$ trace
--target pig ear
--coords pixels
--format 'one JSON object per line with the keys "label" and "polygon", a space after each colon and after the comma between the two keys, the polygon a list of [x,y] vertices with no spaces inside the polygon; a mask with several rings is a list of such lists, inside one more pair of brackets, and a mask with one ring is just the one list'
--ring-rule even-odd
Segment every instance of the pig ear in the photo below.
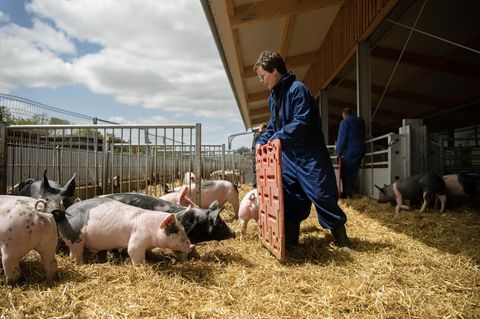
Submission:
{"label": "pig ear", "polygon": [[43,181],[43,185],[44,191],[49,190],[51,190],[52,189],[50,185],[49,186],[49,182],[46,173],[47,175],[47,169],[45,169],[44,172]]}
{"label": "pig ear", "polygon": [[63,195],[65,196],[72,197],[74,194],[76,185],[75,182],[76,173],[74,173],[74,174],[70,180],[67,183],[64,187],[65,191],[64,189]]}
{"label": "pig ear", "polygon": [[221,209],[217,209],[212,211],[211,210],[210,215],[211,219],[209,220],[212,220],[215,224],[217,220],[221,211]]}
{"label": "pig ear", "polygon": [[165,183],[163,186],[164,194],[167,194],[173,192],[171,191],[170,190],[168,184]]}
{"label": "pig ear", "polygon": [[172,214],[170,214],[161,222],[160,227],[161,229],[165,229],[171,224],[176,222],[176,219],[174,215]]}
{"label": "pig ear", "polygon": [[186,196],[189,191],[189,187],[187,185],[183,185],[180,190],[179,192],[180,198],[182,198],[186,197]]}
{"label": "pig ear", "polygon": [[218,200],[214,200],[209,206],[208,209],[212,210],[213,211],[217,209],[218,209],[219,204]]}

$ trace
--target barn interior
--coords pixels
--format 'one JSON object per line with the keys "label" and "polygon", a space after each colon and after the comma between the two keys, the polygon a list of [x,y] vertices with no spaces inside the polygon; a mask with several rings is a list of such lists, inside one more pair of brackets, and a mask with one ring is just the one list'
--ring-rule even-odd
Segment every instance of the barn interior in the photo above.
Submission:
{"label": "barn interior", "polygon": [[[267,100],[269,92],[259,81],[252,68],[260,52],[267,49],[281,53],[290,71],[309,87],[321,110],[323,131],[328,145],[334,145],[343,107],[351,107],[366,121],[368,136],[375,137],[398,131],[404,124],[404,119],[412,119],[422,127],[425,153],[431,148],[430,142],[441,148],[452,147],[451,153],[469,153],[468,164],[455,165],[449,171],[479,171],[480,89],[480,25],[477,14],[480,7],[477,1],[375,0],[350,1],[338,0],[298,1],[294,0],[262,1],[248,0],[214,1],[204,0],[202,3],[233,91],[246,130],[255,129],[268,120],[269,114]],[[446,173],[445,165],[440,165]]]}

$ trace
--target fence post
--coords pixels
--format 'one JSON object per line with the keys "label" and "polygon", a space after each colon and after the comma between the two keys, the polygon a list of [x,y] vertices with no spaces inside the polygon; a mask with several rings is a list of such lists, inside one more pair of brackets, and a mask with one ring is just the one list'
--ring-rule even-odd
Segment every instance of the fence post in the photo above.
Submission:
{"label": "fence post", "polygon": [[196,190],[196,201],[199,205],[200,207],[201,203],[201,185],[202,159],[201,148],[202,150],[201,137],[201,124],[196,122],[195,127],[195,136],[196,140],[195,145],[195,172],[197,173]]}
{"label": "fence post", "polygon": [[7,161],[8,157],[7,148],[7,132],[5,123],[0,123],[0,195],[6,195],[7,193]]}
{"label": "fence post", "polygon": [[225,144],[222,144],[221,162],[221,174],[222,180],[225,180],[225,168],[226,170],[225,163],[225,157],[226,159],[225,152]]}

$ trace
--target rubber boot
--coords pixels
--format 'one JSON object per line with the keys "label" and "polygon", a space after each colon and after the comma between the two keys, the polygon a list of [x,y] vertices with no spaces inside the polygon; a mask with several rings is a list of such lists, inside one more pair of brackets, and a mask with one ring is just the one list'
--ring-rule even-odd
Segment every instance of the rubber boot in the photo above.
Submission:
{"label": "rubber boot", "polygon": [[341,183],[343,183],[343,190],[341,198],[345,199],[348,198],[352,198],[353,192],[353,186],[351,182],[352,181],[346,181]]}
{"label": "rubber boot", "polygon": [[339,227],[331,230],[334,239],[333,241],[336,246],[340,248],[341,248],[345,247],[350,248],[350,241],[346,233],[346,230],[344,225],[343,225]]}
{"label": "rubber boot", "polygon": [[287,221],[285,221],[285,246],[287,247],[298,246],[299,244],[299,238],[300,224],[295,222]]}

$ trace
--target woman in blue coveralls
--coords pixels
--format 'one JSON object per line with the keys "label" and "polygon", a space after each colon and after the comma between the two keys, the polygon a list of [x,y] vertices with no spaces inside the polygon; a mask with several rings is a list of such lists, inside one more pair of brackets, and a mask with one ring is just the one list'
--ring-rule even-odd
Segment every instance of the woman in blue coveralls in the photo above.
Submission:
{"label": "woman in blue coveralls", "polygon": [[342,198],[352,197],[354,185],[362,159],[365,153],[365,125],[363,119],[355,116],[350,108],[347,107],[342,110],[342,116],[343,120],[340,122],[336,145],[336,155],[341,158],[341,178],[343,187]]}
{"label": "woman in blue coveralls", "polygon": [[281,56],[277,53],[269,51],[263,51],[254,66],[254,70],[262,83],[270,90],[269,102],[270,118],[265,131],[256,144],[256,151],[260,146],[277,139],[281,140],[282,150],[282,168],[285,220],[285,241],[287,247],[298,245],[300,223],[309,216],[312,202],[315,206],[319,223],[323,228],[331,230],[336,245],[340,247],[349,247],[350,243],[345,230],[346,215],[337,204],[338,198],[338,192],[333,169],[328,151],[325,144],[321,128],[321,121],[318,108],[308,88],[302,82],[298,81],[292,72],[288,72]]}

